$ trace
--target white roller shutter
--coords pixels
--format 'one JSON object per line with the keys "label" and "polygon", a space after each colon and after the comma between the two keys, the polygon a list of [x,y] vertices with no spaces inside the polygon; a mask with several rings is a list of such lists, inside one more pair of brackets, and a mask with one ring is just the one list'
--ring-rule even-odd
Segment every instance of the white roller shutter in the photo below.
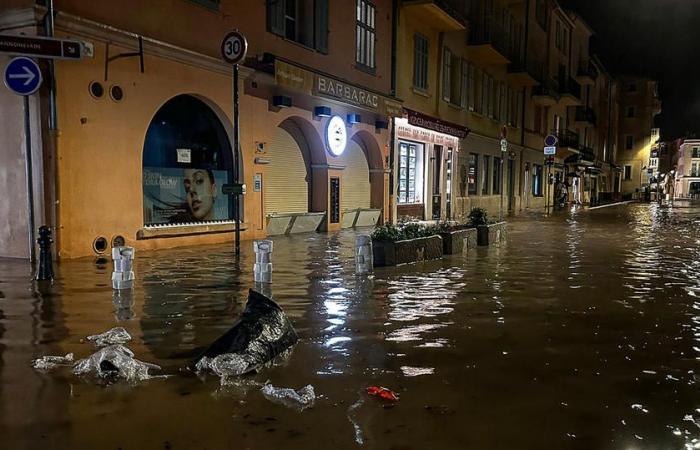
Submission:
{"label": "white roller shutter", "polygon": [[277,128],[272,140],[268,145],[267,156],[271,161],[267,166],[264,180],[265,208],[266,214],[279,213],[308,213],[308,184],[306,180],[307,172],[305,164],[300,148],[292,136],[281,128]]}
{"label": "white roller shutter", "polygon": [[340,165],[345,165],[342,176],[342,185],[341,210],[364,208],[369,208],[371,192],[369,178],[369,169],[366,158],[362,149],[356,142],[350,141],[345,151],[338,160]]}

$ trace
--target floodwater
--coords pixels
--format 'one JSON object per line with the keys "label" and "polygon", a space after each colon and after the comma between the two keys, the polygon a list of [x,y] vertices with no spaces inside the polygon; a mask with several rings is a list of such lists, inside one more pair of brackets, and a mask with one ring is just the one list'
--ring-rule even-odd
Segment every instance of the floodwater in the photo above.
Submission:
{"label": "floodwater", "polygon": [[[532,220],[526,216],[512,220],[507,243],[438,261],[376,270],[373,277],[356,277],[353,272],[353,232],[309,235],[275,239],[272,294],[289,315],[302,339],[285,364],[266,369],[237,385],[223,387],[215,376],[197,377],[181,370],[192,353],[222,334],[241,312],[252,281],[253,245],[246,241],[238,266],[229,247],[205,247],[137,253],[134,293],[115,298],[110,286],[111,264],[96,264],[91,259],[61,263],[54,285],[37,287],[28,278],[26,262],[0,260],[0,448],[5,449],[466,449],[700,449],[700,221],[700,209],[631,205]],[[68,368],[42,374],[29,367],[33,357],[73,353],[81,359],[95,350],[84,338],[116,326],[124,326],[135,339],[128,345],[140,360],[160,364],[171,377],[135,383],[100,384],[73,376]],[[297,389],[312,383],[318,396],[314,407],[301,412],[268,401],[254,384],[266,382]],[[363,393],[369,385],[386,386],[399,394],[400,401],[390,406]]]}

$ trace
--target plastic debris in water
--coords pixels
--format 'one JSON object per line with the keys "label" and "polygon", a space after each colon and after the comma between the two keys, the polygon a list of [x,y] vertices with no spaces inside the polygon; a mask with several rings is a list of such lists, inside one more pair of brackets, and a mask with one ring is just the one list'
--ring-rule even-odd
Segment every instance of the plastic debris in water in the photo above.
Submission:
{"label": "plastic debris in water", "polygon": [[313,386],[312,385],[308,385],[296,391],[290,388],[282,388],[276,387],[270,384],[267,384],[260,390],[266,398],[271,401],[300,411],[313,406],[316,398]]}
{"label": "plastic debris in water", "polygon": [[117,344],[123,344],[130,341],[132,338],[128,332],[122,327],[115,327],[101,334],[88,336],[87,340],[95,343],[96,346],[100,347]]}
{"label": "plastic debris in water", "polygon": [[72,365],[74,358],[73,353],[69,353],[64,356],[44,356],[40,358],[32,360],[31,364],[34,369],[41,370],[50,370],[58,366],[67,366]]}
{"label": "plastic debris in water", "polygon": [[129,381],[139,381],[154,377],[149,374],[149,370],[161,370],[160,366],[140,361],[134,358],[133,352],[127,348],[121,345],[112,345],[101,349],[88,358],[77,361],[73,369],[74,374],[79,375],[93,374],[102,377],[108,377],[123,378]]}
{"label": "plastic debris in water", "polygon": [[223,335],[215,341],[198,357],[189,365],[197,371],[211,370],[222,378],[241,375],[259,370],[283,355],[298,341],[298,337],[290,321],[281,308],[272,300],[257,292],[250,290],[246,308],[236,323]]}
{"label": "plastic debris in water", "polygon": [[378,397],[385,400],[394,402],[399,401],[399,395],[389,389],[382,387],[374,386],[370,386],[366,388],[367,394]]}

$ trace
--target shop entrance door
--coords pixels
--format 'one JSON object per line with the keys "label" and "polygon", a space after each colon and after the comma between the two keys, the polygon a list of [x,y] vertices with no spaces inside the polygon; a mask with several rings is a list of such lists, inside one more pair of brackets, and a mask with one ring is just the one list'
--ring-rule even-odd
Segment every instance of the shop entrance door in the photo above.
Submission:
{"label": "shop entrance door", "polygon": [[507,208],[508,206],[508,212],[511,213],[514,211],[514,184],[515,186],[514,160],[510,159],[508,161],[508,182],[507,189],[508,203]]}
{"label": "shop entrance door", "polygon": [[442,162],[442,146],[436,145],[434,147],[434,152],[432,160],[432,220],[439,220],[442,216],[442,198],[441,194],[442,176],[441,170]]}

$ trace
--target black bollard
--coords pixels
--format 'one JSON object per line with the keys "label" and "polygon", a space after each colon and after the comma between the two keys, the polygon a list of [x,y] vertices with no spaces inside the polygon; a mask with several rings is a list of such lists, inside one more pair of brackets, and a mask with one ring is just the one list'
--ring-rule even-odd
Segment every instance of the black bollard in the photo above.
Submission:
{"label": "black bollard", "polygon": [[45,226],[41,226],[39,229],[39,237],[37,241],[40,247],[39,266],[36,280],[53,280],[54,275],[52,261],[51,245],[53,241],[51,237],[51,231],[49,227]]}

